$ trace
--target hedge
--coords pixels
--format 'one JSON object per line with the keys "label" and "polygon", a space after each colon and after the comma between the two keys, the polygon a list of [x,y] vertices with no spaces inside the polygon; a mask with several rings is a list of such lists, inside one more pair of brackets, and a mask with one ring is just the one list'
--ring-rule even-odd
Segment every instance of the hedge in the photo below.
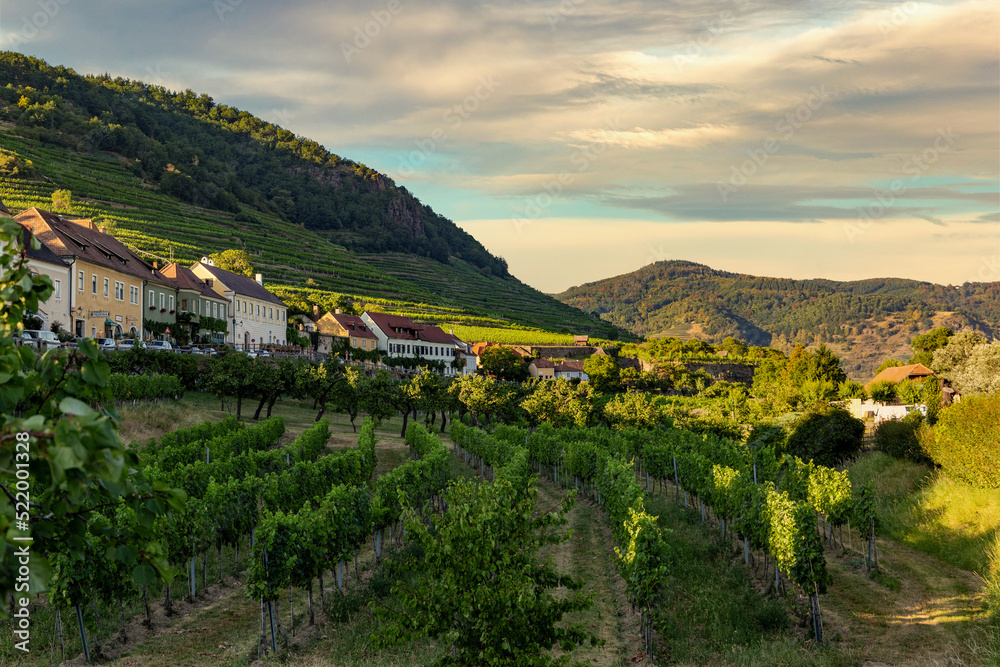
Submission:
{"label": "hedge", "polygon": [[974,396],[966,397],[941,412],[932,438],[926,438],[927,452],[934,462],[941,466],[949,476],[983,488],[1000,488],[1000,395],[978,397]]}
{"label": "hedge", "polygon": [[116,404],[146,402],[151,400],[178,399],[183,395],[184,391],[181,381],[174,375],[129,375],[118,373],[112,373],[109,378],[107,385]]}

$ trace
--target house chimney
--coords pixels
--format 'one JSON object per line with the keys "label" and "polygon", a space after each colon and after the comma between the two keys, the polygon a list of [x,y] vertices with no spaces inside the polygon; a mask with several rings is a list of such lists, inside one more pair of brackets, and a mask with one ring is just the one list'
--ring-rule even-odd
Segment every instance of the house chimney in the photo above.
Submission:
{"label": "house chimney", "polygon": [[342,312],[341,308],[335,308],[335,314],[339,315],[343,313]]}
{"label": "house chimney", "polygon": [[154,260],[152,264],[154,269],[154,270],[158,270],[158,261]]}
{"label": "house chimney", "polygon": [[319,306],[314,304],[313,307],[313,312],[314,320],[318,320],[320,316],[319,311]]}
{"label": "house chimney", "polygon": [[257,284],[262,286],[262,282],[263,278],[261,273],[257,273],[255,277],[255,282],[256,280]]}

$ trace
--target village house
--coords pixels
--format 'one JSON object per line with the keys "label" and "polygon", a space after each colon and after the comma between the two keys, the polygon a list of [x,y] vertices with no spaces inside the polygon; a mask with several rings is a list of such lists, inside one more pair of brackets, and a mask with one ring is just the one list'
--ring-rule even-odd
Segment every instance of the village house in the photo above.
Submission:
{"label": "village house", "polygon": [[910,365],[886,368],[869,381],[865,386],[866,389],[881,381],[887,381],[895,384],[905,380],[922,380],[928,377],[934,376],[934,372],[922,364],[914,364]]}
{"label": "village house", "polygon": [[555,366],[555,378],[568,380],[577,379],[584,381],[589,380],[589,375],[583,371],[584,362],[579,360],[565,360]]}
{"label": "village house", "polygon": [[52,282],[53,292],[47,300],[39,303],[38,310],[34,314],[42,320],[42,330],[51,330],[52,325],[57,324],[65,331],[71,333],[73,329],[70,314],[72,304],[71,275],[71,267],[52,251],[48,246],[41,244],[39,248],[33,248],[31,243],[32,235],[28,229],[23,229],[21,247],[25,248],[28,268],[32,276],[43,275],[48,276]]}
{"label": "village house", "polygon": [[262,345],[282,345],[286,344],[287,307],[279,298],[263,287],[263,276],[259,272],[253,279],[224,270],[214,265],[214,261],[204,257],[191,267],[191,271],[205,282],[210,289],[228,303],[219,308],[213,301],[212,314],[203,314],[227,320],[228,330],[227,339],[238,349],[249,350],[258,348]]}
{"label": "village house", "polygon": [[339,308],[332,313],[327,313],[316,321],[316,330],[323,336],[329,336],[347,341],[350,347],[368,351],[379,349],[378,337],[361,317],[351,314],[343,314]]}
{"label": "village house", "polygon": [[555,379],[555,372],[556,364],[547,359],[533,359],[529,364],[528,370],[530,378],[537,378],[545,380]]}
{"label": "village house", "polygon": [[406,317],[367,311],[361,315],[361,319],[377,337],[378,349],[390,357],[410,357],[443,362],[445,376],[458,374],[453,364],[457,358],[463,358],[462,373],[465,374],[472,357],[465,343],[436,326],[418,324]]}
{"label": "village house", "polygon": [[208,327],[201,326],[210,323],[207,313],[225,311],[228,306],[228,301],[214,292],[208,285],[189,268],[175,263],[169,263],[160,272],[175,285],[177,292],[175,323],[170,335],[181,340],[211,342],[215,338],[215,342],[223,342],[214,337]]}
{"label": "village house", "polygon": [[56,255],[71,266],[71,284],[66,287],[71,290],[73,326],[71,330],[77,337],[140,337],[143,333],[143,291],[147,284],[165,288],[170,283],[150,265],[132,253],[117,239],[99,230],[91,220],[66,218],[35,208],[30,208],[14,218],[23,226],[29,230]]}

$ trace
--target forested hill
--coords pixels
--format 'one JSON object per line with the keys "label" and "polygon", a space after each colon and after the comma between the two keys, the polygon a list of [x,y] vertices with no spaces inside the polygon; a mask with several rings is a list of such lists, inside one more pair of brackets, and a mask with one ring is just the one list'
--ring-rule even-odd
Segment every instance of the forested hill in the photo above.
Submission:
{"label": "forested hill", "polygon": [[87,76],[13,52],[0,52],[0,199],[15,213],[33,206],[52,210],[55,190],[70,190],[73,204],[57,212],[94,219],[125,243],[154,256],[190,263],[207,254],[232,248],[246,250],[269,284],[338,293],[357,303],[371,303],[427,321],[507,327],[514,325],[608,337],[616,336],[614,327],[535,290],[509,275],[504,259],[491,255],[477,240],[377,171],[327,151],[319,144],[242,111],[189,91],[177,93],[158,86],[107,76]]}
{"label": "forested hill", "polygon": [[159,86],[105,75],[87,76],[13,52],[1,52],[0,77],[4,120],[12,121],[29,136],[77,150],[110,152],[128,159],[132,174],[191,204],[239,215],[245,205],[322,233],[347,248],[363,252],[397,251],[427,256],[446,263],[450,254],[498,276],[508,275],[505,261],[492,255],[469,234],[419,202],[413,195],[379,172],[327,151],[320,144],[233,107],[215,103],[210,96],[189,91],[173,92]]}
{"label": "forested hill", "polygon": [[[1000,283],[973,283],[952,287],[903,279],[879,278],[848,282],[772,278],[725,272],[686,261],[660,261],[628,274],[572,288],[557,296],[561,301],[590,312],[641,335],[694,336],[716,342],[730,335],[754,344],[784,347],[799,343],[823,342],[836,345],[846,356],[879,358],[905,353],[909,338],[934,326],[973,327],[993,336],[1000,334]],[[854,366],[857,371],[867,372],[867,363]]]}

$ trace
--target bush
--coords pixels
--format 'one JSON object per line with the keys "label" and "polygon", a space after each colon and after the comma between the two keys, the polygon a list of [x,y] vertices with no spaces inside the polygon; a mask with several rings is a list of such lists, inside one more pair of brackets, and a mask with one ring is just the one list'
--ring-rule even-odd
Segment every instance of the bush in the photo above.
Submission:
{"label": "bush", "polygon": [[934,437],[927,439],[926,447],[932,460],[943,468],[949,476],[982,488],[1000,488],[1000,395],[985,397],[963,397],[962,401],[941,411],[934,432]]}
{"label": "bush", "polygon": [[876,429],[874,435],[874,445],[876,449],[896,458],[905,459],[920,463],[930,463],[922,449],[919,435],[919,431],[923,423],[923,419],[919,412],[914,412],[902,420],[891,420],[882,422]]}
{"label": "bush", "polygon": [[817,464],[831,467],[857,454],[863,445],[864,423],[853,417],[843,408],[832,406],[816,405],[791,424],[787,445],[787,452],[807,461],[812,460]]}

